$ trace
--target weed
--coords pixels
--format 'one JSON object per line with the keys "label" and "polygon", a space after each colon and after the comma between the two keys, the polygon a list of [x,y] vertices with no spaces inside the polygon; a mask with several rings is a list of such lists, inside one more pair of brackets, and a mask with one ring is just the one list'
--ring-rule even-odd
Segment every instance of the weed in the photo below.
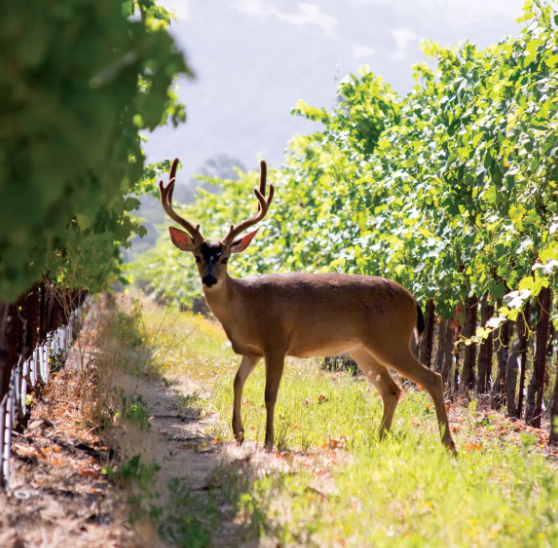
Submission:
{"label": "weed", "polygon": [[141,463],[141,456],[137,454],[120,465],[116,470],[111,467],[105,468],[105,472],[108,477],[114,480],[119,487],[129,492],[127,502],[130,507],[129,518],[130,523],[134,523],[148,515],[155,520],[160,514],[160,510],[153,502],[159,498],[159,493],[151,490],[156,475],[160,468],[156,463],[147,464]]}
{"label": "weed", "polygon": [[107,471],[107,475],[123,485],[135,484],[142,491],[147,491],[154,476],[161,468],[156,464],[145,464],[141,462],[141,456],[138,454],[126,461],[115,471],[109,468]]}
{"label": "weed", "polygon": [[185,394],[177,389],[175,392],[175,399],[170,403],[170,408],[178,412],[179,416],[183,418],[196,418],[201,415],[202,400],[197,392],[190,394]]}
{"label": "weed", "polygon": [[142,395],[133,394],[129,396],[125,394],[123,390],[120,390],[121,410],[121,416],[129,422],[143,431],[147,431],[151,429],[150,416],[150,412],[145,400]]}
{"label": "weed", "polygon": [[[210,525],[207,521],[208,517],[215,518],[215,513],[209,513],[210,506],[198,497],[193,496],[186,487],[182,485],[177,478],[168,483],[170,501],[166,508],[161,512],[161,516],[158,522],[158,530],[161,537],[174,546],[185,548],[205,548],[211,545]],[[198,518],[200,514],[204,516],[205,520]]]}

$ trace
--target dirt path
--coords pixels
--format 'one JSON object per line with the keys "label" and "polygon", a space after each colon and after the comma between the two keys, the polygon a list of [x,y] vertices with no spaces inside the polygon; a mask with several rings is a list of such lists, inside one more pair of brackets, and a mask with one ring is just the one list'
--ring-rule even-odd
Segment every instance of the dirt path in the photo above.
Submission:
{"label": "dirt path", "polygon": [[[219,494],[224,469],[248,477],[265,468],[269,459],[252,442],[240,448],[233,444],[216,443],[211,432],[218,418],[213,414],[202,414],[199,404],[200,387],[182,377],[175,378],[172,383],[153,378],[122,375],[116,385],[128,395],[142,396],[149,410],[151,429],[146,432],[123,424],[100,437],[92,433],[91,425],[84,424],[80,404],[81,397],[78,359],[70,357],[65,367],[53,376],[39,401],[33,406],[27,429],[14,435],[11,483],[7,493],[0,493],[0,548],[82,548],[128,548],[165,546],[158,539],[149,521],[142,518],[135,524],[130,523],[130,506],[126,503],[129,493],[104,474],[105,467],[118,467],[135,454],[140,453],[145,464],[155,462],[161,467],[148,491],[159,491],[162,497],[151,502],[163,507],[174,502],[167,486],[170,481],[178,482],[183,493],[193,499],[194,505],[216,504],[213,513],[214,523],[202,525],[211,530],[210,545],[215,547],[268,546],[253,535],[236,516],[236,507]],[[178,507],[177,519],[188,518],[189,513]],[[92,330],[91,326],[81,335],[86,338]],[[171,541],[168,546],[182,545]]]}
{"label": "dirt path", "polygon": [[[151,413],[151,422],[156,438],[155,459],[161,467],[160,475],[163,482],[176,478],[180,480],[191,490],[201,489],[210,479],[212,473],[221,463],[223,458],[222,450],[214,444],[208,433],[214,421],[211,415],[201,416],[200,410],[194,404],[198,388],[192,383],[184,379],[175,385],[169,387],[159,380],[138,381],[136,392],[144,398]],[[192,406],[187,406],[180,402],[180,395],[192,401]]]}
{"label": "dirt path", "polygon": [[217,506],[218,524],[211,527],[211,546],[216,548],[240,546],[249,548],[278,546],[276,542],[260,539],[239,520],[234,505],[218,494],[222,488],[221,479],[224,473],[231,473],[253,479],[267,473],[282,464],[264,452],[254,443],[247,443],[240,447],[233,443],[216,443],[210,432],[218,419],[212,414],[203,415],[196,404],[201,388],[186,377],[177,377],[170,386],[158,380],[136,381],[135,392],[144,398],[151,412],[152,433],[155,438],[154,458],[161,468],[158,474],[159,488],[164,493],[164,486],[170,481],[178,479],[183,487],[202,504],[206,503],[212,492],[212,504]]}

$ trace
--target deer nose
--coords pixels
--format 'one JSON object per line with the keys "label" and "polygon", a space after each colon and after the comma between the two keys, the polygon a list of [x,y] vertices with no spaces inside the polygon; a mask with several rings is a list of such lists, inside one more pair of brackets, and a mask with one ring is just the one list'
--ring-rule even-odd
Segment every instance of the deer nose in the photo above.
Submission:
{"label": "deer nose", "polygon": [[217,283],[217,279],[214,276],[210,275],[205,275],[202,280],[203,284],[209,287],[211,287]]}

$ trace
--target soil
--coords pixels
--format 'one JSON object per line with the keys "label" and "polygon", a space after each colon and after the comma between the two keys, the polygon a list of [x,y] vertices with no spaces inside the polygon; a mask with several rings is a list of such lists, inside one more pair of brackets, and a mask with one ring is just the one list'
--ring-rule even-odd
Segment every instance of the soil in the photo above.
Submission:
{"label": "soil", "polygon": [[[175,377],[170,385],[154,379],[146,379],[136,384],[136,393],[143,396],[151,412],[152,431],[156,437],[155,461],[162,467],[158,475],[160,493],[165,493],[164,485],[170,480],[178,479],[193,495],[205,500],[209,491],[221,488],[218,477],[221,470],[225,469],[252,479],[268,474],[271,470],[283,467],[284,463],[281,458],[271,456],[255,443],[247,442],[240,446],[234,443],[221,443],[209,434],[217,417],[213,414],[201,415],[195,407],[177,410],[177,394],[193,396],[202,392],[201,388],[185,376]],[[238,546],[249,548],[276,546],[274,541],[254,538],[246,526],[236,519],[231,504],[223,500],[219,507],[222,517],[219,526],[212,530],[211,546],[215,548]]]}
{"label": "soil", "polygon": [[[271,458],[253,443],[242,445],[218,443],[209,433],[216,417],[210,414],[204,416],[195,408],[179,407],[177,394],[188,395],[200,394],[201,388],[184,377],[174,378],[172,384],[153,378],[125,377],[119,381],[126,391],[143,396],[151,413],[149,432],[118,432],[99,437],[82,421],[78,359],[71,353],[64,368],[53,375],[38,401],[33,402],[26,426],[21,432],[14,432],[10,485],[6,493],[0,492],[0,548],[68,547],[75,548],[150,547],[163,546],[148,519],[130,525],[129,518],[128,494],[106,476],[106,466],[119,466],[129,449],[140,452],[146,462],[157,462],[161,468],[154,486],[162,495],[160,502],[164,504],[168,496],[165,486],[169,480],[178,479],[196,498],[205,499],[210,489],[217,488],[215,474],[225,466],[247,477],[260,476],[282,465],[281,459]],[[223,519],[218,528],[212,531],[212,547],[241,546],[245,547],[268,546],[268,542],[249,538],[246,526],[234,519],[234,510],[230,504],[223,502]],[[115,435],[126,439],[115,439]]]}
{"label": "soil", "polygon": [[67,368],[57,373],[46,386],[42,399],[33,406],[27,426],[23,432],[14,434],[12,450],[12,472],[8,491],[0,494],[0,546],[7,548],[43,547],[102,548],[136,546],[134,539],[135,532],[127,525],[127,505],[101,470],[115,459],[114,453],[102,440],[80,425],[79,396],[76,392],[78,384],[75,369],[70,363]]}

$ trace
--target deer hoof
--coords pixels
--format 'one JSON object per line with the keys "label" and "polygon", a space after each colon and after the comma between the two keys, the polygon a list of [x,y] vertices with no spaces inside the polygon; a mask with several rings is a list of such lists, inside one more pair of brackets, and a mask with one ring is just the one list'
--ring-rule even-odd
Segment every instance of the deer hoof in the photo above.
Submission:
{"label": "deer hoof", "polygon": [[458,456],[458,453],[457,448],[453,440],[451,438],[449,441],[445,441],[443,442],[449,452],[454,456]]}
{"label": "deer hoof", "polygon": [[244,441],[244,431],[242,430],[234,433],[234,436],[238,444],[238,445],[242,445],[242,444]]}

